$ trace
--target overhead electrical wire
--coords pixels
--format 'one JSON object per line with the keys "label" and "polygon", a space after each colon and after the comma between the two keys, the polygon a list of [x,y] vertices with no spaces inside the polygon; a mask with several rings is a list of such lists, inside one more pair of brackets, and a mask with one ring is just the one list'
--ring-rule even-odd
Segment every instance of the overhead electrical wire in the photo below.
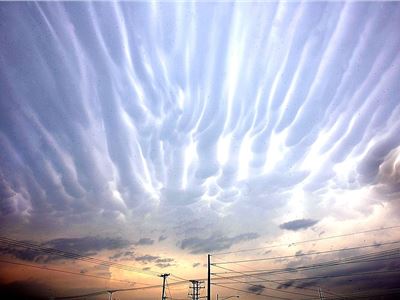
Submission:
{"label": "overhead electrical wire", "polygon": [[169,286],[168,282],[168,278],[166,281],[166,286],[170,297],[169,298],[169,299],[173,300]]}
{"label": "overhead electrical wire", "polygon": [[[372,254],[362,255],[352,257],[350,258],[357,261],[354,262],[374,261],[377,259],[373,260],[372,258],[379,258],[380,256],[391,255],[394,253],[397,255],[398,254],[398,249],[389,249],[391,250],[387,250],[373,253]],[[233,278],[250,277],[257,278],[256,275],[269,275],[272,273],[252,273],[248,274],[239,271],[233,270],[225,267],[219,266],[215,266],[217,267],[231,271],[231,272],[228,273],[238,273],[242,275],[239,275],[221,278],[219,278],[223,280],[225,279],[232,280]],[[325,292],[335,296],[337,297],[334,299],[344,299],[349,297],[345,295],[340,295],[330,292],[326,292],[325,290]],[[289,272],[293,272],[296,268],[291,268]],[[349,263],[349,258],[346,259],[348,260],[341,263]],[[211,273],[215,276],[219,275],[216,273]],[[275,282],[272,280],[267,280],[271,282]],[[333,262],[337,262],[337,260],[333,260],[335,261],[330,261]],[[275,281],[276,283],[280,283],[279,281]],[[366,261],[365,258],[369,258]],[[393,252],[393,251],[397,251],[397,252]],[[389,258],[393,259],[393,257]],[[363,260],[359,259],[364,259],[364,261]],[[303,268],[304,266],[300,267]],[[218,278],[214,279],[217,280]],[[327,263],[326,261],[325,264]],[[227,273],[229,272],[224,272]],[[221,277],[223,276],[218,276]],[[288,281],[290,280],[289,278]]]}
{"label": "overhead electrical wire", "polygon": [[[275,292],[284,293],[292,295],[298,295],[305,296],[309,297],[310,295],[305,294],[296,292],[289,291],[277,289],[278,288],[264,287],[265,289],[274,291]],[[237,283],[240,283],[245,284],[251,286],[257,287],[258,285],[253,284],[248,282],[236,280],[237,279],[230,279],[222,276],[216,275],[222,279],[228,279],[233,281]],[[273,282],[272,280],[268,280],[266,281]]]}
{"label": "overhead electrical wire", "polygon": [[220,284],[214,283],[211,284],[213,285],[225,288],[232,290],[233,290],[246,293],[255,295],[263,297],[266,297],[272,299],[290,300],[292,299],[290,298],[285,298],[271,295],[260,293],[249,291],[244,290],[231,287],[228,287]]}
{"label": "overhead electrical wire", "polygon": [[324,240],[332,239],[342,237],[351,236],[355,235],[368,233],[381,231],[393,229],[400,228],[400,225],[396,225],[394,226],[384,227],[378,228],[362,231],[344,234],[339,235],[335,235],[321,238],[306,240],[289,243],[284,243],[255,248],[242,249],[234,251],[215,253],[213,254],[214,258],[216,256],[230,254],[236,253],[253,251],[267,249],[285,246],[292,246],[300,244],[319,241]]}
{"label": "overhead electrical wire", "polygon": [[[397,249],[391,249],[391,250],[360,256],[337,260],[334,260],[330,262],[324,262],[324,265],[320,265],[316,264],[307,266],[307,269],[311,269],[321,267],[325,267],[337,265],[343,265],[353,263],[359,263],[384,260],[397,258],[398,254]],[[258,250],[284,246],[291,246],[306,243],[354,235],[375,232],[397,228],[400,228],[400,225],[387,227],[379,228],[339,235],[336,235],[322,238],[306,240],[290,243],[286,243],[264,247],[245,249],[213,254],[213,257],[219,260],[220,258],[215,256],[227,254]],[[400,241],[395,241],[391,242],[388,242],[349,248],[338,249],[316,252],[318,253],[307,253],[291,256],[277,257],[262,259],[238,260],[220,263],[222,262],[214,263],[211,265],[225,269],[219,265],[233,263],[239,265],[243,262],[262,261],[262,260],[281,259],[312,255],[317,255],[341,251],[352,250],[356,250],[366,248],[399,243]],[[260,274],[260,270],[254,270],[241,275],[232,276],[228,277],[230,281],[234,278],[247,277],[255,275],[270,275],[264,271],[270,272],[272,270],[261,270],[264,272]],[[288,268],[279,270],[282,272],[291,272],[298,270],[305,269],[304,266],[297,268]],[[337,297],[334,299],[343,299],[349,297],[340,295],[330,292],[325,292]],[[236,271],[229,272],[213,273],[211,274],[215,276],[219,274],[236,273],[236,274],[241,273]],[[277,270],[273,270],[275,275],[279,269]],[[270,282],[275,282],[272,280],[267,280]],[[249,282],[244,282],[245,284],[249,284]],[[277,284],[279,281],[275,281]]]}
{"label": "overhead electrical wire", "polygon": [[[291,273],[299,271],[306,271],[318,269],[318,268],[331,267],[350,264],[361,263],[373,262],[385,260],[392,260],[395,258],[400,258],[400,256],[396,256],[398,257],[392,257],[380,258],[365,260],[353,261],[333,263],[325,265],[310,265],[306,267],[305,266],[292,268],[280,269],[260,270],[256,273],[253,273],[247,272],[244,274],[236,277],[240,277],[256,275],[273,275],[285,273]],[[213,273],[213,275],[222,274],[228,274],[237,273],[237,271],[232,271],[228,272],[225,272]],[[218,266],[220,268],[222,268],[226,270],[231,270],[226,268]]]}
{"label": "overhead electrical wire", "polygon": [[[352,299],[361,299],[366,298],[381,297],[391,295],[395,295],[400,294],[400,288],[394,288],[390,289],[387,289],[386,288],[385,293],[374,293],[368,292],[366,293],[365,291],[357,292],[349,294],[349,295],[351,298]],[[335,297],[328,297],[324,296],[325,300],[339,300],[339,298]],[[316,297],[315,298],[307,299],[303,299],[306,300],[317,300],[321,299]]]}
{"label": "overhead electrical wire", "polygon": [[[251,274],[251,277],[258,279],[263,279],[263,282],[270,282],[280,285],[282,284],[279,281],[275,280],[267,279],[259,277],[255,275]],[[310,288],[304,287],[292,286],[292,288],[299,289],[307,291],[318,292],[318,290]],[[339,296],[343,298],[341,299],[345,299],[347,297],[332,292],[328,290],[324,289],[326,293],[336,296]],[[298,295],[309,296],[304,294],[296,292],[284,291],[287,293]],[[230,269],[228,270],[234,271],[241,274],[248,275],[241,272],[242,271],[237,271]],[[234,280],[236,280],[231,278],[233,277],[223,277],[224,279]],[[270,289],[276,290],[280,292],[284,292],[283,291],[278,288],[277,289],[269,288]],[[213,275],[218,277],[222,277],[214,273],[213,274]],[[239,282],[242,283],[248,284],[249,283],[243,282]],[[238,264],[236,264],[240,266],[242,265]],[[246,268],[249,268],[247,265]],[[257,271],[254,269],[253,269],[253,270]]]}
{"label": "overhead electrical wire", "polygon": [[[323,262],[315,264],[305,265],[296,267],[271,269],[250,271],[244,271],[241,273],[245,273],[249,276],[252,275],[284,273],[302,270],[307,270],[325,267],[356,263],[363,263],[367,262],[385,260],[397,258],[400,254],[400,248],[393,249],[377,252],[369,254],[350,257],[333,260]],[[237,271],[233,271],[227,268],[217,265],[213,266],[215,267],[223,269],[228,270],[228,272],[213,273],[213,275],[218,274],[228,274],[237,273]]]}
{"label": "overhead electrical wire", "polygon": [[[400,273],[400,269],[396,270],[378,271],[365,272],[355,273],[342,274],[332,275],[324,275],[308,277],[293,278],[281,279],[277,279],[272,282],[282,282],[299,281],[303,281],[319,279],[326,279],[331,278],[361,276],[377,275],[386,274],[391,274]],[[244,283],[254,283],[271,282],[271,280],[267,279],[262,280],[247,281]],[[233,284],[233,282],[224,282],[220,284]],[[232,280],[232,279],[228,277],[224,277],[227,279]],[[362,278],[358,278],[357,280],[362,280]],[[218,276],[221,277],[223,276]],[[369,279],[371,278],[366,278]]]}
{"label": "overhead electrical wire", "polygon": [[110,278],[102,276],[87,274],[85,273],[75,272],[49,267],[35,265],[17,262],[14,262],[0,259],[0,263],[2,263],[11,264],[26,267],[34,268],[43,270],[56,272],[68,274],[72,275],[76,275],[90,277],[100,279],[106,279],[111,281],[115,281],[132,284],[145,284],[143,283],[139,283],[132,281],[122,280]]}
{"label": "overhead electrical wire", "polygon": [[[117,289],[104,290],[92,293],[69,296],[57,297],[53,298],[55,299],[60,299],[58,300],[65,299],[73,299],[87,297],[99,295],[106,294],[110,292],[121,292],[134,291],[151,289],[156,288],[160,288],[163,286],[161,285],[152,285],[150,286],[133,288]],[[187,283],[186,281],[182,281],[180,282],[175,282],[170,284],[170,286],[173,286]]]}
{"label": "overhead electrical wire", "polygon": [[[236,276],[226,277],[220,276],[217,274],[213,273],[214,276],[221,277],[219,278],[215,278],[218,279],[235,281],[238,283],[242,283],[247,285],[258,286],[253,284],[254,283],[271,282],[280,283],[281,280],[275,281],[277,280],[271,280],[265,279],[253,282],[236,280],[233,278],[246,277],[260,278],[255,276],[260,274],[243,274],[242,272],[230,269],[223,267],[219,267],[221,268],[232,271],[232,273],[238,273],[243,275],[245,276]],[[340,295],[332,292],[324,291],[327,293],[332,295],[336,297],[335,299],[343,299],[350,298],[346,295]],[[374,256],[377,256],[377,254],[381,255],[385,255],[389,252],[385,251],[382,251],[377,253],[373,253]],[[299,293],[295,292],[291,292],[289,293],[304,295],[304,294]],[[231,283],[227,282],[223,282],[223,284],[233,284]],[[291,281],[291,279],[290,278],[285,281]],[[368,255],[364,255],[364,257],[368,257]],[[362,256],[358,256],[354,258],[358,258]],[[360,275],[365,275],[365,271],[364,274],[357,274]],[[291,287],[295,287],[297,286],[293,286]],[[323,279],[323,276],[319,276],[322,277]]]}
{"label": "overhead electrical wire", "polygon": [[112,267],[133,272],[148,275],[154,276],[158,276],[158,273],[153,271],[144,271],[131,266],[111,261],[104,260],[85,255],[82,255],[77,253],[65,251],[53,248],[44,247],[33,243],[11,239],[6,237],[0,237],[0,243],[10,245],[16,247],[22,247],[36,252],[43,253],[50,255],[55,255],[66,258],[71,259],[88,262],[94,264],[108,267]]}
{"label": "overhead electrical wire", "polygon": [[322,251],[307,253],[302,253],[293,255],[279,256],[264,258],[250,259],[231,261],[226,261],[214,263],[211,264],[214,266],[218,265],[231,264],[236,264],[250,262],[262,261],[271,260],[283,259],[290,258],[294,258],[306,256],[317,255],[337,252],[341,251],[345,251],[356,250],[375,247],[376,248],[381,247],[379,246],[391,245],[400,243],[400,241],[390,241],[392,242],[378,243],[361,246],[346,248],[337,249]]}
{"label": "overhead electrical wire", "polygon": [[[299,289],[307,291],[318,292],[318,291],[319,290],[306,287],[303,287],[295,286],[293,284],[292,288]],[[278,281],[280,280],[274,280],[251,276],[251,277],[259,279],[263,279],[262,283],[263,282],[267,282],[266,281],[281,285],[282,284]],[[328,294],[341,297],[343,299],[347,298],[343,296],[333,292],[326,288],[324,288],[324,291]],[[246,265],[245,268],[253,271],[257,271],[257,270]],[[237,265],[238,266],[242,267],[244,266],[238,263],[232,262],[232,263]],[[222,260],[220,257],[219,260]],[[285,279],[284,281],[286,281]]]}
{"label": "overhead electrical wire", "polygon": [[191,280],[178,276],[171,273],[170,276],[171,277],[173,277],[180,280],[190,281]]}
{"label": "overhead electrical wire", "polygon": [[[30,242],[17,240],[2,236],[0,236],[0,245],[1,243],[16,247],[22,247],[39,253],[43,253],[49,255],[55,255],[69,259],[72,259],[87,262],[93,264],[120,269],[141,274],[154,276],[158,276],[160,273],[153,271],[147,271],[141,270],[135,267],[111,261],[104,260],[85,255],[82,255],[77,253],[65,251],[53,248],[44,247]],[[177,278],[171,280],[177,281],[177,279],[189,281],[187,279],[171,274],[172,277]]]}

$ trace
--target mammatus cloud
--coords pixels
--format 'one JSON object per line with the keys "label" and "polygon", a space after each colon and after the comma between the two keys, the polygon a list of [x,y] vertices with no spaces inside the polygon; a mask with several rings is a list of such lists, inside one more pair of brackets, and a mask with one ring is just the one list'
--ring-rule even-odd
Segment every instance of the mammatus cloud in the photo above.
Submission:
{"label": "mammatus cloud", "polygon": [[[125,2],[90,3],[47,2],[31,3],[19,2],[0,4],[0,195],[0,229],[4,235],[18,232],[25,237],[40,231],[42,237],[51,232],[51,246],[87,253],[109,250],[123,253],[128,246],[152,248],[169,236],[160,246],[176,245],[181,250],[196,254],[228,249],[242,242],[286,232],[278,229],[298,231],[322,222],[365,220],[373,213],[377,203],[383,204],[385,213],[398,215],[399,192],[400,102],[400,34],[400,4],[395,2],[375,3],[307,2],[207,3],[147,3]],[[66,229],[82,236],[122,233],[124,239],[101,242],[94,240],[54,239],[67,236]],[[113,259],[146,257],[135,248],[135,254],[117,256]],[[15,254],[30,260],[39,259],[35,253],[20,252]],[[290,216],[298,216],[299,211],[314,218],[289,221]],[[174,262],[157,262],[159,256],[147,264],[170,264]],[[155,257],[159,254],[145,251]]]}
{"label": "mammatus cloud", "polygon": [[229,248],[233,245],[241,242],[255,239],[260,236],[256,233],[245,233],[232,237],[225,237],[220,234],[215,234],[207,238],[188,238],[181,241],[180,245],[181,249],[186,249],[190,250],[190,252],[194,254],[205,253],[213,252]]}
{"label": "mammatus cloud", "polygon": [[296,231],[304,229],[311,227],[319,222],[318,220],[308,219],[297,219],[299,220],[295,220],[284,223],[279,226],[282,229]]}

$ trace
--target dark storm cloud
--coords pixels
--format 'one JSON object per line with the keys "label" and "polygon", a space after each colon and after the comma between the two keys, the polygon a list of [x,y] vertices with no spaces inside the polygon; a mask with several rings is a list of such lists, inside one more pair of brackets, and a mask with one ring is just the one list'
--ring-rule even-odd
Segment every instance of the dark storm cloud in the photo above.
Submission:
{"label": "dark storm cloud", "polygon": [[62,256],[50,255],[46,255],[34,250],[21,247],[0,246],[0,253],[14,257],[21,260],[37,262],[45,262],[50,260],[54,260],[63,259],[63,257]]}
{"label": "dark storm cloud", "polygon": [[155,266],[162,268],[170,267],[171,266],[175,266],[174,261],[175,263],[175,259],[171,258],[162,258],[158,256],[148,255],[145,255],[141,256],[135,257],[135,260],[144,264],[153,263],[154,263]]}
{"label": "dark storm cloud", "polygon": [[277,288],[278,289],[286,289],[291,287],[295,282],[296,281],[290,280],[287,281],[278,285]]}
{"label": "dark storm cloud", "polygon": [[167,268],[173,266],[175,266],[175,264],[167,263],[157,263],[154,265],[160,268]]}
{"label": "dark storm cloud", "polygon": [[298,219],[296,220],[291,221],[281,224],[279,227],[282,229],[296,231],[304,229],[311,227],[319,222],[318,220],[308,219]]}
{"label": "dark storm cloud", "polygon": [[233,245],[241,242],[250,240],[258,238],[260,236],[256,233],[246,233],[231,237],[225,237],[220,234],[214,234],[207,238],[188,238],[181,241],[180,245],[181,249],[186,249],[190,250],[190,253],[197,254],[202,253],[213,252],[229,248]]}
{"label": "dark storm cloud", "polygon": [[130,259],[134,258],[134,251],[124,251],[122,252],[118,252],[113,255],[109,257],[109,259],[114,260]]}
{"label": "dark storm cloud", "polygon": [[140,262],[147,263],[152,262],[158,259],[160,257],[156,256],[148,255],[142,255],[144,256],[139,256],[135,258],[135,260]]}
{"label": "dark storm cloud", "polygon": [[284,289],[295,287],[299,289],[316,286],[323,286],[330,290],[334,290],[339,293],[350,290],[355,291],[362,291],[366,293],[371,293],[377,291],[387,290],[393,288],[398,288],[398,275],[400,271],[400,265],[397,258],[393,257],[384,260],[352,264],[347,264],[325,268],[293,273],[290,277],[297,278],[301,280],[293,280],[289,279],[281,283],[277,288]]}
{"label": "dark storm cloud", "polygon": [[263,285],[252,285],[248,287],[247,288],[248,291],[253,293],[260,294],[265,290],[265,286]]}
{"label": "dark storm cloud", "polygon": [[138,245],[152,245],[154,244],[154,240],[150,238],[142,238],[140,239],[136,242],[133,244]]}
{"label": "dark storm cloud", "polygon": [[157,262],[162,263],[172,262],[175,260],[172,258],[160,258],[156,260]]}
{"label": "dark storm cloud", "polygon": [[167,236],[162,235],[160,236],[159,236],[158,240],[159,242],[163,241],[167,239]]}
{"label": "dark storm cloud", "polygon": [[93,251],[98,252],[96,251],[111,250],[125,248],[133,244],[133,243],[127,240],[120,238],[111,238],[105,237],[87,236],[89,237],[75,238],[64,238],[51,240],[41,244],[44,246],[61,250],[65,251],[69,251],[79,253],[87,253]]}

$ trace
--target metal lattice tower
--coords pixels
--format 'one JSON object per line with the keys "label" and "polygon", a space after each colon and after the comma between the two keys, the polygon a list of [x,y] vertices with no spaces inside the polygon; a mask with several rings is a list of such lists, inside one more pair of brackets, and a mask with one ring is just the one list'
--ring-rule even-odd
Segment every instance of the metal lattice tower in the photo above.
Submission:
{"label": "metal lattice tower", "polygon": [[202,284],[205,282],[196,280],[190,280],[191,284],[190,288],[191,292],[188,293],[188,296],[190,296],[190,299],[193,300],[200,300],[198,299],[203,298],[205,297],[200,297],[200,290],[205,288],[204,287]]}

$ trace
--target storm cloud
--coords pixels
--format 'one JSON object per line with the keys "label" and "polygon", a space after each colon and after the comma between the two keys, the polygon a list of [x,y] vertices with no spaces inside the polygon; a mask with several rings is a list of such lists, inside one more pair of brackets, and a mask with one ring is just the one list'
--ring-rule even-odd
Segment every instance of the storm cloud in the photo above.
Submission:
{"label": "storm cloud", "polygon": [[290,230],[295,231],[305,229],[311,227],[319,222],[317,221],[319,220],[307,219],[297,219],[299,220],[295,220],[284,223],[279,226],[282,229]]}
{"label": "storm cloud", "polygon": [[153,240],[150,238],[143,238],[139,239],[136,243],[135,241],[135,245],[150,245],[154,244],[154,240]]}
{"label": "storm cloud", "polygon": [[189,249],[191,253],[195,254],[213,252],[229,248],[233,245],[241,242],[250,240],[258,238],[260,236],[256,233],[246,233],[242,234],[232,237],[225,237],[219,234],[215,234],[207,238],[188,238],[181,241],[180,245],[181,249]]}
{"label": "storm cloud", "polygon": [[248,291],[253,293],[260,294],[265,290],[265,286],[263,285],[250,285],[247,289]]}
{"label": "storm cloud", "polygon": [[[99,252],[106,250],[114,250],[126,248],[133,244],[132,242],[119,238],[115,238],[92,236],[77,238],[66,238],[49,240],[38,244],[38,247],[32,247],[29,241],[23,242],[16,246],[13,244],[8,245],[7,243],[0,245],[0,252],[22,260],[40,262],[47,262],[64,259],[75,259],[76,255],[95,255]],[[63,252],[58,252],[57,250],[65,251]],[[130,252],[125,252],[125,254]]]}

